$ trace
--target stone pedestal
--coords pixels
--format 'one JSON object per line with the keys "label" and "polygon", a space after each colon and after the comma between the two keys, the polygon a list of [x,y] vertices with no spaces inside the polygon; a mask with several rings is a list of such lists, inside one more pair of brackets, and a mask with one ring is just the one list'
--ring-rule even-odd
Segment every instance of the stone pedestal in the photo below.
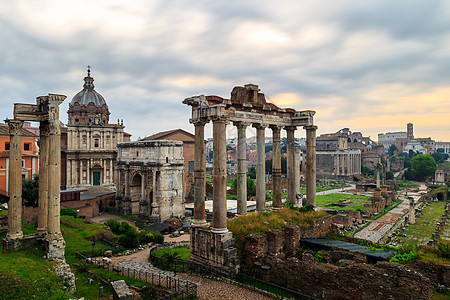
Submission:
{"label": "stone pedestal", "polygon": [[65,242],[61,234],[57,236],[52,239],[45,238],[44,240],[44,244],[46,252],[47,258],[49,260],[65,260],[65,255],[64,257],[65,249]]}
{"label": "stone pedestal", "polygon": [[237,274],[240,266],[240,262],[237,253],[237,249],[233,247],[235,241],[231,232],[221,233],[217,233],[201,228],[191,228],[191,258],[188,260],[188,264],[191,269],[203,273],[208,273],[212,275],[229,277],[231,278]]}

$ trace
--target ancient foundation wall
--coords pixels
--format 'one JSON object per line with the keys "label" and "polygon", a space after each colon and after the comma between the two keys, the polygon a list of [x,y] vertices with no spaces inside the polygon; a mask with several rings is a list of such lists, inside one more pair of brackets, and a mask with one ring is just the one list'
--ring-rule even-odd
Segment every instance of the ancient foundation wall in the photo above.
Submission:
{"label": "ancient foundation wall", "polygon": [[195,227],[191,229],[191,257],[188,262],[190,268],[199,272],[228,277],[232,277],[237,274],[240,266],[240,262],[237,253],[237,249],[233,247],[235,241],[231,232],[221,233],[214,233],[209,230]]}

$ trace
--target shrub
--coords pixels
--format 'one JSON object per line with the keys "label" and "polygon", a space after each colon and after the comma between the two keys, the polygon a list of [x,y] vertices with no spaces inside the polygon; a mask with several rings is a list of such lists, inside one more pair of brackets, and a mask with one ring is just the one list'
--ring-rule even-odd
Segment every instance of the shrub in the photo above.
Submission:
{"label": "shrub", "polygon": [[126,248],[137,248],[139,245],[139,236],[137,232],[134,228],[132,228],[126,232],[125,233],[120,235],[118,240],[118,244]]}
{"label": "shrub", "polygon": [[413,261],[417,256],[418,255],[416,251],[411,251],[411,252],[403,254],[398,254],[392,257],[392,258],[388,261],[392,263],[407,264]]}
{"label": "shrub", "polygon": [[78,214],[77,215],[77,211],[74,210],[69,208],[64,208],[60,210],[60,215],[70,216],[74,216],[72,217],[76,218]]}
{"label": "shrub", "polygon": [[114,234],[119,234],[117,235],[123,234],[132,229],[134,230],[134,228],[129,224],[125,221],[119,222],[117,220],[111,219],[105,223],[111,230]]}
{"label": "shrub", "polygon": [[161,244],[164,242],[164,238],[162,234],[158,232],[143,230],[142,229],[139,233],[139,238],[140,244],[144,244],[152,242],[156,243]]}
{"label": "shrub", "polygon": [[437,249],[439,253],[440,256],[444,258],[450,258],[450,243],[448,242],[441,241],[437,243]]}

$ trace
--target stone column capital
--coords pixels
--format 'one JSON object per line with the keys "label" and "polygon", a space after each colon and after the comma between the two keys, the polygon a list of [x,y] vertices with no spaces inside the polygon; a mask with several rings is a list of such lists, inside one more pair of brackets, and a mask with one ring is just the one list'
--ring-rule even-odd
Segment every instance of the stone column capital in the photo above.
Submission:
{"label": "stone column capital", "polygon": [[205,124],[209,123],[209,120],[207,119],[195,119],[194,121],[193,119],[191,123],[195,126],[205,126]]}
{"label": "stone column capital", "polygon": [[41,121],[39,127],[40,132],[40,136],[47,136],[45,137],[49,136],[50,132],[49,122],[47,121]]}
{"label": "stone column capital", "polygon": [[52,135],[60,135],[61,133],[60,124],[59,120],[50,120],[48,123],[49,130],[49,134]]}
{"label": "stone column capital", "polygon": [[253,126],[251,127],[258,129],[264,129],[268,127],[266,124],[255,123],[251,125]]}
{"label": "stone column capital", "polygon": [[276,130],[277,132],[281,131],[281,130],[283,126],[279,125],[270,125],[269,128],[273,131],[275,132]]}
{"label": "stone column capital", "polygon": [[298,128],[295,126],[285,126],[285,130],[288,131],[294,131]]}
{"label": "stone column capital", "polygon": [[234,120],[233,125],[239,128],[244,128],[250,125],[250,123],[249,122],[239,121],[235,121]]}
{"label": "stone column capital", "polygon": [[23,121],[18,120],[14,119],[7,119],[4,121],[8,124],[9,128],[9,131],[10,135],[21,135],[22,133]]}
{"label": "stone column capital", "polygon": [[229,123],[229,119],[228,117],[223,115],[218,115],[220,116],[215,116],[211,118],[214,124],[215,123],[223,123],[227,125]]}
{"label": "stone column capital", "polygon": [[318,126],[312,125],[307,125],[309,126],[304,126],[303,128],[308,131],[316,131],[318,128]]}

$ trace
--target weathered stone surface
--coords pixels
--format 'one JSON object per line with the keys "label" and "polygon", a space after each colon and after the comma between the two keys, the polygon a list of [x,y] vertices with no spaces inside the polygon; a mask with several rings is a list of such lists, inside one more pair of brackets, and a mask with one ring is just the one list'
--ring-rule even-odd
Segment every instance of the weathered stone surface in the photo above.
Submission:
{"label": "weathered stone surface", "polygon": [[229,277],[236,275],[240,266],[240,262],[237,254],[237,250],[232,246],[234,243],[234,239],[231,232],[223,233],[216,233],[200,228],[191,228],[191,257],[188,262],[190,267],[196,270],[217,275]]}
{"label": "weathered stone surface", "polygon": [[71,271],[70,266],[64,261],[66,260],[59,260],[59,259],[54,261],[54,271],[57,276],[61,277],[64,285],[70,293],[75,293],[76,291],[75,276]]}
{"label": "weathered stone surface", "polygon": [[356,263],[346,267],[340,267],[329,264],[317,263],[310,254],[305,254],[305,261],[282,260],[274,258],[268,258],[263,263],[272,266],[270,270],[264,271],[260,268],[254,270],[254,275],[260,278],[314,297],[324,299],[432,299],[432,289],[430,280],[419,273],[401,265],[382,262],[374,265]]}
{"label": "weathered stone surface", "polygon": [[438,284],[446,286],[448,288],[450,288],[450,264],[440,264],[429,262],[417,261],[419,262],[415,262],[410,266],[420,273],[426,277],[430,279],[433,285],[437,285]]}
{"label": "weathered stone surface", "polygon": [[124,280],[119,280],[111,283],[111,285],[113,289],[113,299],[116,300],[131,300],[133,299],[133,295],[131,291],[128,287]]}

